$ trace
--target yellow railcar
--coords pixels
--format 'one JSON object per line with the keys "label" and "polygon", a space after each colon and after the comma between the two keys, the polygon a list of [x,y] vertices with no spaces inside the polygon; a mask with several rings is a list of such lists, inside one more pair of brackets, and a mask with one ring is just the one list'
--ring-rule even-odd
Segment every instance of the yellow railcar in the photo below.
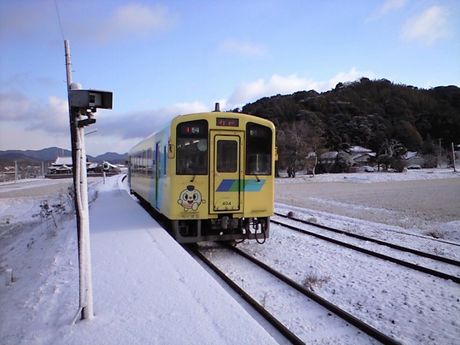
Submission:
{"label": "yellow railcar", "polygon": [[129,178],[131,191],[170,221],[170,233],[178,242],[185,243],[204,241],[230,241],[248,239],[265,240],[269,234],[269,217],[273,214],[274,199],[275,128],[272,122],[258,117],[239,113],[223,112],[210,112],[178,116],[173,119],[165,129],[151,135],[131,149],[129,156],[130,163]]}

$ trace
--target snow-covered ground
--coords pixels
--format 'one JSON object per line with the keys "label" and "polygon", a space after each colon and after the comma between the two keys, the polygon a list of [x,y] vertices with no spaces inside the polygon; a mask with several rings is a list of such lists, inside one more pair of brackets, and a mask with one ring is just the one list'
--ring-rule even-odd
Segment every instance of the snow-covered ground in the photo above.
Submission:
{"label": "snow-covered ground", "polygon": [[389,229],[395,226],[402,231],[460,242],[460,216],[460,173],[445,169],[423,169],[421,170],[410,170],[405,173],[370,173],[348,174],[330,174],[318,175],[313,178],[309,176],[300,176],[294,179],[282,178],[277,180],[276,189],[276,201],[280,204],[294,205],[306,209],[310,216],[319,217],[323,220],[344,222],[344,218],[354,219],[347,228],[355,227],[356,219],[360,219],[388,225]]}
{"label": "snow-covered ground", "polygon": [[[301,284],[310,288],[323,297],[332,302],[386,334],[407,344],[454,344],[460,336],[460,323],[458,322],[460,314],[460,289],[458,284],[405,268],[395,264],[341,247],[312,237],[293,232],[278,226],[272,226],[271,240],[261,247],[245,243],[242,248]],[[268,301],[276,301],[276,296],[268,285],[257,293],[269,296]],[[238,271],[228,259],[226,270]],[[460,275],[458,267],[449,273]],[[318,325],[313,322],[310,327],[316,330]],[[251,279],[246,284],[251,285]],[[291,309],[285,309],[289,314]]]}
{"label": "snow-covered ground", "polygon": [[[275,344],[273,338],[172,239],[130,196],[121,181],[121,175],[107,179],[107,184],[94,185],[97,196],[91,207],[91,236],[95,319],[91,321],[73,322],[78,309],[77,241],[74,221],[57,222],[57,226],[46,221],[31,229],[14,231],[0,247],[0,270],[3,278],[0,285],[0,324],[1,344],[197,344],[254,344],[258,343]],[[0,198],[0,203],[5,204],[10,202],[10,198]]]}
{"label": "snow-covered ground", "polygon": [[453,168],[441,168],[439,169],[430,169],[408,170],[402,173],[388,172],[374,172],[370,173],[366,172],[356,173],[318,174],[313,177],[310,175],[297,174],[297,178],[281,178],[276,181],[277,184],[301,183],[336,182],[351,181],[362,183],[370,183],[396,181],[404,181],[423,180],[440,179],[456,177],[460,177],[460,169],[457,167],[457,172],[453,172]]}
{"label": "snow-covered ground", "polygon": [[[51,180],[0,186],[0,344],[191,344],[262,344],[274,343],[274,339],[153,221],[128,193],[119,176],[114,176],[104,184],[92,182],[91,230],[95,310],[95,320],[72,324],[78,305],[78,285],[75,220],[69,214],[71,206],[66,195],[67,187]],[[270,238],[263,246],[248,241],[240,247],[266,262],[385,333],[407,344],[457,344],[460,337],[460,288],[458,284],[437,278],[339,247],[272,225]],[[407,227],[373,221],[392,217],[400,211],[374,205],[359,204],[364,198],[350,203],[339,198],[334,200],[332,192],[312,209],[286,203],[287,199],[297,200],[309,197],[299,188],[306,185],[367,184],[370,192],[374,185],[438,179],[452,179],[452,189],[458,188],[459,175],[446,170],[421,170],[403,174],[389,173],[318,175],[314,178],[300,176],[294,179],[277,179],[277,212],[293,211],[297,216],[386,240],[459,259],[460,209],[448,212],[442,220],[453,226],[440,242],[414,227]],[[252,276],[227,255],[223,255],[221,264],[255,293],[262,303],[275,309],[294,328],[301,328],[306,342],[319,344],[354,343],[335,322],[329,322],[308,307],[293,306],[279,298],[279,294],[272,285],[260,286],[260,277]],[[360,211],[359,218],[322,211],[318,205],[339,208],[355,208],[353,215]],[[280,198],[280,187],[293,184],[299,187],[288,190],[287,198]],[[366,215],[378,213],[380,217],[367,219]],[[430,225],[422,213],[423,224]],[[221,256],[216,249],[214,257]]]}

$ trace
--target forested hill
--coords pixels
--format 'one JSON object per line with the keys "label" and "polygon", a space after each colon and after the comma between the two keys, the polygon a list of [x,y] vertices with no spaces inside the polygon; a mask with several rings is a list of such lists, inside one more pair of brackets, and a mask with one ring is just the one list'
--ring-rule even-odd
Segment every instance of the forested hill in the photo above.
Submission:
{"label": "forested hill", "polygon": [[438,87],[430,89],[421,89],[411,86],[396,84],[384,79],[371,81],[367,78],[362,78],[358,81],[345,84],[339,83],[333,90],[321,93],[314,91],[300,91],[290,95],[279,95],[263,98],[242,108],[242,112],[268,118],[274,122],[279,132],[278,141],[301,141],[303,150],[337,150],[350,145],[358,145],[369,148],[376,152],[382,151],[382,145],[391,141],[397,141],[409,150],[431,154],[440,141],[446,147],[452,142],[459,144],[460,136],[460,88],[453,86]]}

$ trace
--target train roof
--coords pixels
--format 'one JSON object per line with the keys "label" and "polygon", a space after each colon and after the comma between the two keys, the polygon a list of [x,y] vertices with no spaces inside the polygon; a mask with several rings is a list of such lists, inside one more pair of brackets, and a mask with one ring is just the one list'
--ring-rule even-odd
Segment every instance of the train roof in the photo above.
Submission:
{"label": "train roof", "polygon": [[266,122],[267,124],[272,123],[270,120],[257,116],[244,113],[228,112],[217,112],[213,111],[211,112],[206,112],[194,113],[179,115],[173,118],[171,122],[178,122],[184,118],[192,118],[197,117],[197,118],[205,116],[226,117],[247,117],[257,122]]}

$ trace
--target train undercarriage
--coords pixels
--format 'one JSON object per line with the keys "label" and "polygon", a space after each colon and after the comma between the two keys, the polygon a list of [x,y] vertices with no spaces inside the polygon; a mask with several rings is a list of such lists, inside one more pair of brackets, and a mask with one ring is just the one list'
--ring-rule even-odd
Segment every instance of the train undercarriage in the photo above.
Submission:
{"label": "train undercarriage", "polygon": [[175,220],[171,221],[171,234],[179,243],[188,243],[206,241],[234,241],[239,242],[248,239],[254,239],[259,243],[264,243],[269,236],[270,217],[250,218],[232,218],[225,215],[215,219],[193,220]]}

